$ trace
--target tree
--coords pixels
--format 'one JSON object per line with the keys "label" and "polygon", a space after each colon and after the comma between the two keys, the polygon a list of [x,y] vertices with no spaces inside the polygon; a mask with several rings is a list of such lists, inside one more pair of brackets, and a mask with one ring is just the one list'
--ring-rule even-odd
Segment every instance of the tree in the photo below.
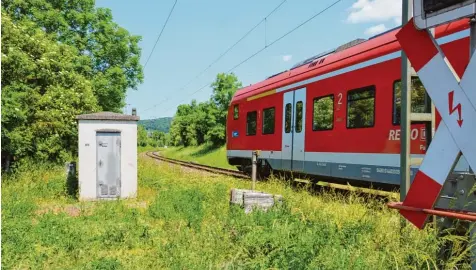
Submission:
{"label": "tree", "polygon": [[196,102],[195,100],[190,104],[192,105],[184,104],[178,106],[176,115],[173,119],[170,130],[171,136],[173,140],[174,145],[181,145],[188,146],[197,145],[195,123],[193,120],[194,118],[194,111],[196,107]]}
{"label": "tree", "polygon": [[213,92],[211,100],[216,106],[219,111],[225,116],[229,105],[232,99],[234,94],[238,89],[242,87],[241,81],[240,83],[237,77],[233,73],[229,74],[221,73],[217,75],[216,81],[212,83]]}
{"label": "tree", "polygon": [[2,7],[15,24],[20,23],[25,20],[29,20],[45,31],[49,37],[63,44],[74,47],[77,58],[74,64],[76,71],[90,81],[93,91],[97,98],[98,104],[102,110],[119,112],[125,104],[125,95],[128,88],[135,89],[143,80],[143,74],[142,67],[139,62],[141,50],[138,44],[141,37],[130,35],[128,31],[113,22],[111,10],[103,8],[95,8],[95,0],[58,0],[54,1],[40,0],[2,0]]}
{"label": "tree", "polygon": [[15,21],[2,8],[2,42],[1,46],[2,56],[2,94],[2,124],[2,168],[8,169],[10,162],[14,159],[18,160],[29,156],[41,161],[47,161],[58,162],[66,159],[77,150],[77,129],[75,115],[97,111],[98,107],[93,93],[92,84],[80,73],[81,59],[74,47],[51,40],[49,36],[32,22],[25,18]]}
{"label": "tree", "polygon": [[164,146],[167,146],[172,144],[171,142],[171,138],[170,133],[165,133],[164,140]]}
{"label": "tree", "polygon": [[163,132],[157,131],[153,131],[150,138],[149,142],[149,146],[150,145],[154,147],[158,147],[166,145],[165,144],[165,133]]}
{"label": "tree", "polygon": [[211,85],[213,89],[213,93],[209,101],[198,103],[195,99],[189,104],[183,104],[178,106],[176,114],[173,119],[170,130],[170,140],[172,144],[177,145],[189,146],[202,144],[210,141],[215,146],[222,145],[226,140],[226,120],[228,108],[235,91],[242,86],[234,74],[226,74],[222,73],[217,75],[216,81]]}
{"label": "tree", "polygon": [[240,83],[237,77],[233,73],[229,74],[221,73],[217,75],[216,81],[212,85],[213,90],[213,94],[211,99],[210,118],[212,128],[207,132],[207,140],[211,142],[213,145],[217,146],[225,143],[226,139],[226,119],[229,105],[235,92],[242,87],[241,81]]}
{"label": "tree", "polygon": [[144,147],[148,145],[148,137],[147,132],[143,126],[139,125],[138,124],[137,133],[137,145],[140,146]]}
{"label": "tree", "polygon": [[208,132],[208,131],[211,127],[210,118],[210,102],[203,102],[198,104],[195,108],[193,116],[190,120],[194,122],[195,131],[197,144],[202,144],[206,142],[206,136]]}

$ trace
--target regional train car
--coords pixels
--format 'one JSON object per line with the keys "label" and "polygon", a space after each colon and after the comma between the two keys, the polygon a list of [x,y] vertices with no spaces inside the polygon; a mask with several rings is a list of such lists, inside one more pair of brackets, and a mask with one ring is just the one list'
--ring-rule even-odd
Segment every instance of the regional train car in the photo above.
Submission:
{"label": "regional train car", "polygon": [[[227,121],[227,156],[229,164],[235,165],[242,170],[248,170],[251,164],[252,150],[259,150],[259,169],[286,172],[353,181],[400,185],[400,118],[401,48],[395,37],[397,28],[365,40],[359,39],[308,59],[287,70],[272,76],[265,80],[238,90],[233,97],[229,107]],[[465,19],[435,28],[435,38],[457,73],[462,76],[469,59],[469,21]],[[411,156],[423,158],[426,148],[425,123],[413,123],[411,127]],[[425,89],[413,71],[412,82],[412,112],[424,112],[426,100]],[[454,171],[469,171],[468,163],[462,157]],[[418,166],[411,167],[412,179]],[[442,120],[436,112],[436,125]]]}

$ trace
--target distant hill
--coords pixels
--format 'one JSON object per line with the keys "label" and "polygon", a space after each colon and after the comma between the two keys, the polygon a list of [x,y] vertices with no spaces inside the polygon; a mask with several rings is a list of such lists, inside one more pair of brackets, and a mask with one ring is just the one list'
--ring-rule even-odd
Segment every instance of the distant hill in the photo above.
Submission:
{"label": "distant hill", "polygon": [[143,125],[146,130],[153,131],[155,130],[160,131],[167,133],[169,132],[170,127],[172,119],[172,117],[163,117],[163,118],[141,120],[139,120],[139,125]]}

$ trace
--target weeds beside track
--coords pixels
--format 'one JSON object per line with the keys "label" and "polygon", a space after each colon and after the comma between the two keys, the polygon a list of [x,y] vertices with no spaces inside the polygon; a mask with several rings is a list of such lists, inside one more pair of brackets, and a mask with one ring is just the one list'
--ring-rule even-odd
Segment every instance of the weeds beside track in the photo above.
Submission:
{"label": "weeds beside track", "polygon": [[[145,154],[154,159],[155,159],[170,163],[195,169],[208,172],[215,173],[222,175],[231,176],[236,178],[247,179],[252,179],[249,175],[235,170],[227,169],[214,166],[199,164],[193,162],[180,160],[176,159],[168,158],[161,156],[152,151],[150,151]],[[338,184],[320,181],[311,181],[299,179],[295,178],[293,182],[301,183],[304,182],[307,184],[313,185],[316,189],[335,189],[344,191],[348,191],[358,193],[370,194],[381,197],[390,197],[395,199],[398,198],[398,193],[378,190],[367,188],[361,188]]]}

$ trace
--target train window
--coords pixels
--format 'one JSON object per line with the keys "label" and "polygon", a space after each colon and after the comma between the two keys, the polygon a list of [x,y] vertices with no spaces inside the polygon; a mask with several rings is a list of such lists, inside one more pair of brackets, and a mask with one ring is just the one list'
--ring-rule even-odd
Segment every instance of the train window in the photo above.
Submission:
{"label": "train window", "polygon": [[330,130],[333,128],[334,112],[334,95],[327,96],[321,97],[314,99],[313,114],[313,131]]}
{"label": "train window", "polygon": [[239,115],[239,108],[237,103],[235,106],[234,104],[234,120],[238,119]]}
{"label": "train window", "polygon": [[292,107],[291,103],[287,103],[285,107],[285,133],[290,133],[291,129],[291,122],[292,118],[291,115],[292,111]]}
{"label": "train window", "polygon": [[272,134],[274,133],[275,125],[275,109],[273,106],[272,108],[268,108],[263,110],[262,132],[262,134]]}
{"label": "train window", "polygon": [[248,112],[247,115],[247,120],[246,135],[256,135],[257,119],[257,112],[255,111],[251,112]]}
{"label": "train window", "polygon": [[296,127],[295,129],[296,133],[300,133],[302,130],[302,122],[303,114],[302,116],[303,110],[303,103],[304,102],[300,101],[296,103],[296,119],[295,124],[296,122]]}
{"label": "train window", "polygon": [[375,87],[373,86],[348,91],[347,98],[347,128],[356,128],[373,127],[375,118]]}
{"label": "train window", "polygon": [[[411,113],[425,113],[425,108],[426,98],[425,89],[418,77],[412,77],[411,84]],[[394,125],[400,125],[400,121],[401,117],[400,115],[401,111],[401,81],[399,80],[394,83],[393,113],[392,121]]]}

